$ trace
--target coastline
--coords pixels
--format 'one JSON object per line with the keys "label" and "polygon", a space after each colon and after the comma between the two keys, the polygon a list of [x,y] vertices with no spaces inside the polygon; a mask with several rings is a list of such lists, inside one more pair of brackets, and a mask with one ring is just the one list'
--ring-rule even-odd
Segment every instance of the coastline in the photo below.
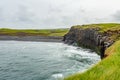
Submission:
{"label": "coastline", "polygon": [[0,41],[4,40],[7,41],[13,40],[16,41],[30,41],[43,42],[62,42],[63,38],[62,36],[12,36],[2,35],[4,36],[0,36]]}
{"label": "coastline", "polygon": [[120,80],[120,72],[119,68],[120,64],[119,65],[120,59],[120,28],[120,24],[111,23],[108,23],[104,24],[98,24],[82,25],[73,26],[68,33],[68,34],[65,35],[63,41],[68,44],[72,44],[77,43],[77,45],[81,47],[88,48],[97,52],[101,57],[101,61],[95,65],[90,69],[82,73],[76,73],[72,75],[68,76],[65,77],[64,80]]}
{"label": "coastline", "polygon": [[[70,30],[67,32],[66,30],[64,33],[60,31],[55,32],[50,30],[46,31],[42,30],[44,32],[40,33],[42,31],[38,31],[35,34],[36,30],[28,30],[26,34],[26,30],[21,30],[24,32],[22,32],[18,30],[17,31],[15,30],[13,31],[11,30],[1,29],[0,38],[0,40],[7,40],[24,41],[30,41],[53,42],[63,42],[70,45],[74,45],[74,44],[79,46],[80,47],[87,48],[92,50],[99,54],[101,58],[101,61],[97,64],[95,65],[90,69],[85,72],[81,73],[78,73],[65,77],[64,80],[100,80],[116,80],[120,79],[120,73],[118,73],[119,67],[120,66],[119,62],[120,48],[120,24],[114,23],[108,23],[104,24],[98,24],[80,25],[72,26]],[[113,75],[117,75],[113,77],[110,76]],[[108,72],[112,73],[110,74],[106,73]],[[116,72],[117,70],[118,72]],[[12,34],[11,32],[12,31]],[[99,78],[101,79],[98,79]]]}

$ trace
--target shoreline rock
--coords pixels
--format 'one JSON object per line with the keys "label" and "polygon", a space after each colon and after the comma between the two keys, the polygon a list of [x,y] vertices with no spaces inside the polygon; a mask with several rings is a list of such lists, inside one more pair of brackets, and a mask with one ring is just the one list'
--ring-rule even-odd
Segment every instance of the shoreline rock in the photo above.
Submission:
{"label": "shoreline rock", "polygon": [[63,39],[64,43],[69,44],[77,43],[78,45],[78,46],[82,47],[89,48],[95,51],[100,55],[101,59],[103,59],[105,57],[107,56],[104,54],[106,49],[114,43],[114,40],[110,39],[110,37],[107,33],[107,36],[105,33],[101,33],[99,32],[99,28],[88,28],[84,29],[80,28],[76,28],[72,27],[69,32],[65,35]]}

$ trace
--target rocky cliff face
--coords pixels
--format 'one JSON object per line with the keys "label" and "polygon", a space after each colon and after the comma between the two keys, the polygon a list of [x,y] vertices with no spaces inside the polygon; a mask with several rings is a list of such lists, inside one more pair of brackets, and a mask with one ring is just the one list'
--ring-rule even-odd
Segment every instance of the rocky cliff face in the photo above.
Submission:
{"label": "rocky cliff face", "polygon": [[77,43],[79,47],[80,46],[84,47],[89,48],[97,52],[101,57],[101,59],[105,57],[104,53],[107,47],[111,46],[114,42],[114,40],[110,39],[110,35],[109,34],[101,33],[98,31],[101,29],[97,28],[88,28],[84,29],[82,28],[78,28],[72,27],[69,32],[65,35],[63,41],[68,44],[72,44]]}

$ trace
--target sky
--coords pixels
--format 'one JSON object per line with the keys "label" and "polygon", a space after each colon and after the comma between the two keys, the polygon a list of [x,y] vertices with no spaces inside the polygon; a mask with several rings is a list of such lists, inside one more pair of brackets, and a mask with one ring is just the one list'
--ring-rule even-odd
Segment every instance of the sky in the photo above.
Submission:
{"label": "sky", "polygon": [[29,29],[34,29],[53,28],[69,28],[74,25],[78,25],[96,23],[107,23],[111,22],[116,23],[120,22],[120,0],[0,0],[0,28],[10,28]]}

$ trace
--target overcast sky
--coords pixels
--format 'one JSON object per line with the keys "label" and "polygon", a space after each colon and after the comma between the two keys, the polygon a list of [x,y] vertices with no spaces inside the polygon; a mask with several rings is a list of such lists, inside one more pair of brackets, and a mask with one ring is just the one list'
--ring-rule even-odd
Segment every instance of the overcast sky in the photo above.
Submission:
{"label": "overcast sky", "polygon": [[87,24],[92,23],[111,22],[120,22],[120,0],[0,0],[0,27],[5,28],[60,28],[71,27],[72,25]]}

